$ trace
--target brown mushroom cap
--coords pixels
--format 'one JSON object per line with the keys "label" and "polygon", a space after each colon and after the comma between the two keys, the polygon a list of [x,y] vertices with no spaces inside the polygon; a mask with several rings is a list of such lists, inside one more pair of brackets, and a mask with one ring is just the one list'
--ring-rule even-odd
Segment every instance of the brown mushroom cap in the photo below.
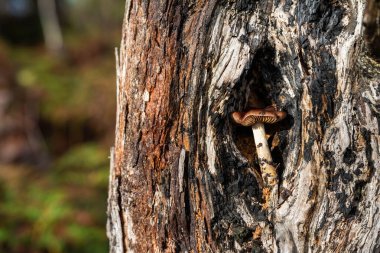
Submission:
{"label": "brown mushroom cap", "polygon": [[272,124],[277,122],[285,118],[287,114],[286,112],[277,110],[276,106],[268,106],[268,107],[260,109],[256,108],[250,110],[246,112],[234,112],[230,115],[236,123],[245,126],[252,126],[258,122]]}

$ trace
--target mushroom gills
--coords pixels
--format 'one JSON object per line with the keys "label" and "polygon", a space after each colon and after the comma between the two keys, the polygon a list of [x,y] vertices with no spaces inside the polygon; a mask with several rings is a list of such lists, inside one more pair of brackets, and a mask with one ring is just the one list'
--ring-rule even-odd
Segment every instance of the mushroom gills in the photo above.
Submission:
{"label": "mushroom gills", "polygon": [[244,126],[251,126],[257,123],[257,122],[268,123],[272,124],[277,122],[278,120],[278,118],[277,117],[269,116],[251,116],[247,118],[246,118],[243,124],[242,122],[243,127]]}

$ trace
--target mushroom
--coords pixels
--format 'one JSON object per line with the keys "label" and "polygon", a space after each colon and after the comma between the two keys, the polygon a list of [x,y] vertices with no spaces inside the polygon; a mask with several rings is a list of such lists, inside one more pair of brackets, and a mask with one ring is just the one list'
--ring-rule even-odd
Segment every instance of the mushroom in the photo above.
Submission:
{"label": "mushroom", "polygon": [[[265,136],[265,132],[264,123],[271,124],[278,122],[286,117],[286,112],[277,110],[277,107],[272,105],[265,108],[259,109],[257,108],[251,109],[245,112],[233,112],[231,115],[232,119],[238,124],[245,126],[251,126],[253,131],[254,139],[257,150],[257,154],[262,176],[264,182],[263,193],[265,202],[263,208],[266,209],[270,207],[274,208],[277,204],[277,196],[273,196],[275,193],[274,189],[277,188],[278,179],[277,177],[276,168],[273,164],[272,156],[271,155],[267,140]],[[270,200],[272,200],[270,205]]]}

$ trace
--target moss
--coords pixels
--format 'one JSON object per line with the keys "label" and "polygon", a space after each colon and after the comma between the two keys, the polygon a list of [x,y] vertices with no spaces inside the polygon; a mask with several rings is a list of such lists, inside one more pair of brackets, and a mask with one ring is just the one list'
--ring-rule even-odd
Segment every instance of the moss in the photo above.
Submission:
{"label": "moss", "polygon": [[[108,243],[104,230],[106,217],[106,206],[108,175],[107,156],[105,151],[97,145],[89,143],[77,147],[69,151],[56,162],[51,171],[41,174],[26,168],[14,167],[4,168],[1,177],[0,200],[2,204],[0,208],[0,216],[3,221],[0,230],[0,249],[8,249],[8,252],[31,252],[21,248],[33,249],[39,252],[106,252]],[[10,175],[14,174],[11,178],[7,178],[3,175]]]}

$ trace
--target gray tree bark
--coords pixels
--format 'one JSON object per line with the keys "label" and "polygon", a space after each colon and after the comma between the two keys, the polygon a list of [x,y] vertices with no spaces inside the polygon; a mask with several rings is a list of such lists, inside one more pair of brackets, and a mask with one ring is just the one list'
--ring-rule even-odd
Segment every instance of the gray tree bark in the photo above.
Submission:
{"label": "gray tree bark", "polygon": [[[363,37],[364,0],[336,1],[323,0],[191,1],[141,1],[127,0],[121,47],[117,57],[117,118],[115,147],[111,153],[111,168],[108,217],[108,234],[110,241],[110,252],[373,252],[379,252],[380,209],[379,194],[380,141],[379,132],[380,93],[379,63],[368,57]],[[230,118],[231,112],[248,109],[254,104],[268,105],[275,104],[289,113],[285,120],[267,128],[268,138],[279,179],[278,188],[278,204],[274,210],[263,209],[263,184],[250,130],[235,125]]]}

